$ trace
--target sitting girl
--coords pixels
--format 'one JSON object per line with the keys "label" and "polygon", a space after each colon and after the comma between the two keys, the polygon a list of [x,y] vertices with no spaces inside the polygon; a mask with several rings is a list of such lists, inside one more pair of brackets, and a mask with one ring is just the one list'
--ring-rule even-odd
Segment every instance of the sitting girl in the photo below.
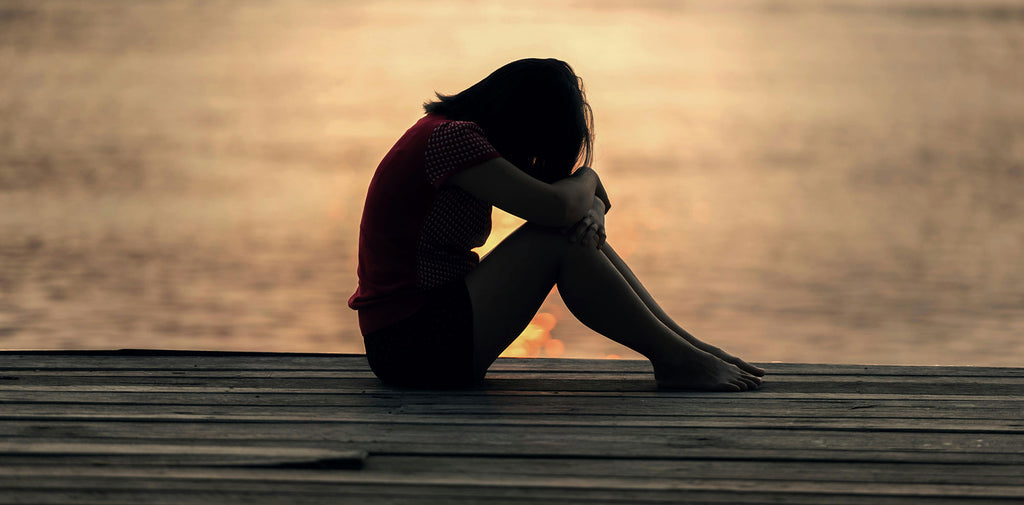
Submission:
{"label": "sitting girl", "polygon": [[[383,382],[402,386],[445,387],[469,385],[481,380],[489,366],[529,323],[554,285],[570,311],[589,328],[642,354],[651,361],[660,388],[728,391],[758,389],[765,371],[691,336],[660,308],[607,241],[603,215],[612,207],[599,176],[589,166],[592,154],[592,117],[579,79],[567,63],[553,59],[523,59],[505,65],[471,87],[455,95],[441,95],[424,105],[426,114],[402,136],[380,163],[370,184],[360,226],[357,287],[348,304],[357,311],[370,367]],[[481,246],[490,234],[492,205],[527,221],[481,260],[471,249]]]}

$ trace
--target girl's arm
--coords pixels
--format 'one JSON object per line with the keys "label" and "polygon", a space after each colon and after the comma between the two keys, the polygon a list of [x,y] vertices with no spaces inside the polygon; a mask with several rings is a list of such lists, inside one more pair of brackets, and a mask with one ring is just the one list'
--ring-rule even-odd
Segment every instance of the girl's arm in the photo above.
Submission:
{"label": "girl's arm", "polygon": [[495,158],[455,174],[444,183],[460,187],[474,196],[526,221],[544,226],[564,227],[577,223],[591,210],[599,182],[597,175],[590,167],[581,167],[570,176],[551,184],[540,181],[525,173],[503,158]]}
{"label": "girl's arm", "polygon": [[598,180],[595,192],[595,196],[599,199],[604,203],[604,208],[603,212],[606,213],[610,210],[611,204],[606,191],[599,177],[598,176]]}

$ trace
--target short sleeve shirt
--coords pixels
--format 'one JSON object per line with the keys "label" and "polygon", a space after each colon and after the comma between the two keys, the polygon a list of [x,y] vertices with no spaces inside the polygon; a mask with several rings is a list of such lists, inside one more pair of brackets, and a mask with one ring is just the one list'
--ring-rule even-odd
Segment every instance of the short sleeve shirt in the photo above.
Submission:
{"label": "short sleeve shirt", "polygon": [[380,163],[370,183],[361,221],[358,248],[358,287],[349,300],[349,306],[359,311],[361,333],[367,334],[402,320],[416,312],[423,304],[425,293],[431,289],[463,277],[479,263],[479,256],[471,250],[483,245],[491,231],[491,206],[458,187],[443,184],[452,176],[462,170],[500,156],[487,140],[482,129],[472,122],[448,120],[442,116],[427,114],[402,136]]}

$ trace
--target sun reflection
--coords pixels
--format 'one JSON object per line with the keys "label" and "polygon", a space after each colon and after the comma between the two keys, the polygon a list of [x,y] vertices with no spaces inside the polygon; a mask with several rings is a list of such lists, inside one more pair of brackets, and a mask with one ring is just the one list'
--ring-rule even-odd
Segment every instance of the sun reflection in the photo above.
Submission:
{"label": "sun reflection", "polygon": [[485,244],[475,250],[482,258],[503,240],[526,221],[496,208],[492,208],[492,229]]}
{"label": "sun reflection", "polygon": [[544,356],[553,358],[562,356],[566,350],[563,341],[551,337],[551,331],[557,323],[555,316],[545,312],[540,312],[535,316],[515,341],[502,353],[500,357],[540,357],[543,351]]}

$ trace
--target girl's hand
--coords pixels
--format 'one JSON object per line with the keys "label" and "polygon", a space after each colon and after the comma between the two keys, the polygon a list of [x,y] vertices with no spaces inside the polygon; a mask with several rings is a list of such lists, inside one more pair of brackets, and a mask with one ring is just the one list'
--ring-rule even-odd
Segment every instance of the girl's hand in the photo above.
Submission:
{"label": "girl's hand", "polygon": [[569,238],[570,242],[594,247],[600,249],[607,240],[607,236],[605,228],[605,206],[603,201],[599,198],[595,198],[592,207],[584,217],[574,225],[568,228],[566,232]]}

